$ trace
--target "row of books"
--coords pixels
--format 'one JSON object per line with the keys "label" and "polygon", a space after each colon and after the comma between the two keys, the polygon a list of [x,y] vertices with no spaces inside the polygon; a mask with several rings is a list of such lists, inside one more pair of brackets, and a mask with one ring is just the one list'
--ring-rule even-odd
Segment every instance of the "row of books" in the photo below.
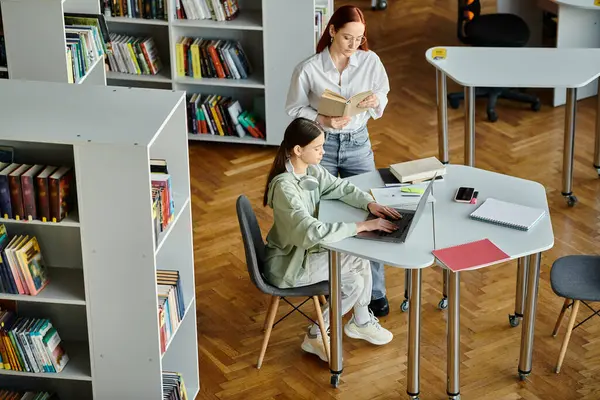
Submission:
{"label": "row of books", "polygon": [[162,371],[163,395],[163,400],[190,400],[187,393],[182,375],[180,373],[167,371]]}
{"label": "row of books", "polygon": [[7,65],[6,50],[4,38],[2,15],[1,10],[0,9],[0,67],[6,67]]}
{"label": "row of books", "polygon": [[166,4],[165,0],[100,0],[100,8],[103,15],[111,17],[122,17],[148,19],[167,20]]}
{"label": "row of books", "polygon": [[328,21],[326,20],[328,16],[329,11],[327,6],[319,5],[315,5],[315,43],[318,43],[324,30],[326,26]]}
{"label": "row of books", "polygon": [[192,20],[209,19],[217,21],[229,21],[235,19],[239,13],[239,6],[237,0],[176,0],[176,15],[177,19],[187,19]]}
{"label": "row of books", "polygon": [[110,38],[113,52],[108,54],[109,68],[111,71],[116,72],[140,75],[155,75],[162,70],[162,65],[153,37],[138,37],[110,32]]}
{"label": "row of books", "polygon": [[252,72],[252,67],[239,41],[207,39],[181,36],[176,43],[176,60],[177,76],[184,77],[190,77],[198,79],[204,77],[209,78],[232,79],[245,79],[249,77]]}
{"label": "row of books", "polygon": [[62,345],[62,341],[56,329],[49,319],[17,316],[13,310],[0,310],[0,369],[11,370],[33,373],[60,373],[70,360]]}
{"label": "row of books", "polygon": [[265,138],[265,126],[263,121],[259,120],[255,114],[247,110],[243,110],[239,101],[228,97],[213,94],[205,95],[196,93],[192,94],[187,94],[187,105],[188,131],[193,134],[208,134],[226,136],[235,136],[244,137],[247,133],[256,138]]}
{"label": "row of books", "polygon": [[167,162],[163,159],[150,159],[151,180],[152,192],[152,208],[155,243],[158,243],[159,234],[165,230],[174,219],[175,206],[172,189],[171,176],[168,172]]}
{"label": "row of books", "polygon": [[104,57],[108,50],[107,43],[108,38],[107,35],[108,31],[106,27],[102,16],[93,16],[86,14],[65,14],[64,18],[65,26],[68,80],[69,83],[76,83],[83,78],[96,62]]}
{"label": "row of books", "polygon": [[158,318],[159,318],[160,344],[161,354],[166,351],[167,344],[179,326],[185,314],[185,308],[179,271],[165,270],[157,270]]}
{"label": "row of books", "polygon": [[0,224],[0,292],[5,293],[25,295],[37,295],[49,282],[46,265],[44,261],[38,241],[35,236],[23,235],[16,235],[9,239],[8,233],[4,224]]}
{"label": "row of books", "polygon": [[27,220],[40,220],[44,222],[60,222],[74,209],[76,196],[75,192],[74,171],[71,166],[54,166],[39,164],[27,164],[0,162],[0,214],[4,219]]}
{"label": "row of books", "polygon": [[0,400],[59,400],[59,398],[56,394],[48,392],[22,391],[17,391],[5,389],[0,389]]}

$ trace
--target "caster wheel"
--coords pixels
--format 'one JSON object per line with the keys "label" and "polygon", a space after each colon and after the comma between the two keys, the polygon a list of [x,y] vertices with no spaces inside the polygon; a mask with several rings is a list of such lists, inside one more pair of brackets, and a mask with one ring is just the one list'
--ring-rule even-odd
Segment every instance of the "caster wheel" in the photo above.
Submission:
{"label": "caster wheel", "polygon": [[456,395],[454,396],[449,396],[449,400],[460,400],[460,395]]}
{"label": "caster wheel", "polygon": [[528,375],[527,374],[519,373],[519,380],[521,381],[525,381]]}
{"label": "caster wheel", "polygon": [[401,311],[403,312],[407,312],[409,308],[409,304],[408,300],[405,299],[401,304]]}
{"label": "caster wheel", "polygon": [[339,378],[340,378],[339,374],[332,374],[331,377],[330,381],[331,385],[335,388],[338,388],[339,384]]}
{"label": "caster wheel", "polygon": [[442,310],[447,309],[448,305],[448,301],[447,298],[442,298],[438,304],[438,309]]}
{"label": "caster wheel", "polygon": [[511,327],[516,327],[518,326],[520,322],[520,318],[513,314],[514,315],[509,315],[509,323]]}
{"label": "caster wheel", "polygon": [[541,107],[541,102],[539,101],[537,101],[531,105],[531,109],[536,112],[540,111]]}
{"label": "caster wheel", "polygon": [[384,1],[379,0],[381,1],[378,1],[377,8],[379,10],[385,10],[387,7],[387,1],[383,0]]}
{"label": "caster wheel", "polygon": [[575,205],[578,201],[577,197],[573,195],[566,196],[567,204],[569,207],[574,207]]}
{"label": "caster wheel", "polygon": [[460,106],[460,102],[458,99],[450,98],[448,100],[448,105],[453,109],[458,109]]}
{"label": "caster wheel", "polygon": [[498,116],[495,110],[489,110],[487,111],[488,121],[491,122],[495,122],[498,120]]}

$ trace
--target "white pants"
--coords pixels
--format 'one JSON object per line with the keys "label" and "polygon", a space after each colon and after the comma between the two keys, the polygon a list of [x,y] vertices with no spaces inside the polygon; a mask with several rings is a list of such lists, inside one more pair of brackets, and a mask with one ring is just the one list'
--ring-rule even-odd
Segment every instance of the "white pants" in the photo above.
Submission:
{"label": "white pants", "polygon": [[[371,300],[372,284],[372,276],[369,261],[350,255],[339,253],[341,264],[341,303],[342,315],[346,314],[353,308],[367,308]],[[296,286],[304,286],[320,282],[329,280],[329,252],[321,252],[309,254],[305,264],[305,269],[304,273],[297,282]],[[329,302],[322,310],[326,330],[329,326]]]}

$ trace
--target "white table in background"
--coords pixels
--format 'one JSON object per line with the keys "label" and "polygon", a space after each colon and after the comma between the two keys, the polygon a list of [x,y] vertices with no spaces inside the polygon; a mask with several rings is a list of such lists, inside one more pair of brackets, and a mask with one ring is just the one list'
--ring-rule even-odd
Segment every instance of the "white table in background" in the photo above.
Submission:
{"label": "white table in background", "polygon": [[[517,274],[517,306],[522,308],[523,319],[518,374],[522,380],[531,373],[535,317],[538,293],[541,253],[551,248],[555,244],[547,201],[545,188],[539,183],[493,172],[460,165],[447,165],[447,173],[442,181],[433,185],[433,194],[436,200],[434,204],[435,248],[439,249],[488,238],[513,259],[519,259]],[[488,197],[543,209],[547,215],[529,231],[522,231],[472,219],[468,216]],[[448,280],[448,311],[447,392],[451,399],[459,397],[460,391],[459,379],[460,363],[460,327],[459,322],[460,272],[453,273],[445,268]],[[454,202],[453,198],[457,189],[462,186],[473,187],[479,192],[477,205]]]}
{"label": "white table in background", "polygon": [[[540,48],[525,48],[449,47],[440,46],[428,49],[425,56],[428,62],[436,68],[439,146],[439,158],[444,163],[449,163],[446,75],[465,87],[465,165],[475,166],[475,87],[535,88],[546,88],[561,87],[567,89],[567,104],[565,110],[565,130],[564,134],[562,195],[566,198],[569,206],[574,206],[577,200],[572,191],[574,144],[576,113],[576,97],[577,89],[588,84],[600,76],[600,49]],[[600,175],[600,112],[597,111],[595,154],[593,164]],[[434,60],[432,56],[432,49],[445,48],[447,58]]]}
{"label": "white table in background", "polygon": [[[528,46],[535,47],[542,47],[543,17],[543,12],[548,11],[557,15],[558,21],[556,36],[556,48],[600,48],[600,10],[600,6],[595,5],[595,0],[497,0],[497,12],[514,14],[520,16],[527,24],[531,33]],[[597,82],[594,81],[578,90],[577,95],[577,100],[597,95]],[[553,106],[565,105],[566,93],[564,88],[554,88]]]}
{"label": "white table in background", "polygon": [[[342,326],[340,280],[340,259],[338,253],[345,253],[371,260],[381,262],[389,266],[407,269],[410,283],[409,298],[410,304],[408,328],[407,389],[407,394],[414,399],[418,399],[419,393],[420,322],[421,288],[421,269],[431,266],[435,260],[431,252],[434,247],[433,232],[432,203],[428,203],[426,209],[410,237],[402,244],[397,244],[350,238],[334,243],[322,245],[330,251],[330,317],[331,355],[330,359],[331,383],[334,387],[338,386],[343,367],[342,362]],[[364,221],[369,212],[346,205],[340,201],[322,200],[320,206],[318,219],[325,222],[357,222]],[[375,187],[382,187],[383,183],[378,171],[368,173],[346,178],[365,191]]]}

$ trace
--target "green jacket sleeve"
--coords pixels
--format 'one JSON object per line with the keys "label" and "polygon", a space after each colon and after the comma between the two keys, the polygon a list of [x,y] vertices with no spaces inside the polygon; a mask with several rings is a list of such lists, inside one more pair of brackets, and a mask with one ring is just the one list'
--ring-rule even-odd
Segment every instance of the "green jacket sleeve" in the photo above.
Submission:
{"label": "green jacket sleeve", "polygon": [[307,207],[302,201],[302,197],[295,186],[286,182],[280,182],[274,190],[272,203],[275,220],[282,226],[286,226],[286,231],[287,241],[291,244],[305,249],[309,249],[318,244],[336,242],[357,234],[357,227],[355,223],[325,223],[312,216],[309,212]]}
{"label": "green jacket sleeve", "polygon": [[369,193],[363,191],[348,181],[334,176],[323,167],[318,164],[317,169],[319,175],[321,199],[330,200],[339,200],[351,206],[365,210],[368,210],[367,205],[370,203],[375,201]]}

